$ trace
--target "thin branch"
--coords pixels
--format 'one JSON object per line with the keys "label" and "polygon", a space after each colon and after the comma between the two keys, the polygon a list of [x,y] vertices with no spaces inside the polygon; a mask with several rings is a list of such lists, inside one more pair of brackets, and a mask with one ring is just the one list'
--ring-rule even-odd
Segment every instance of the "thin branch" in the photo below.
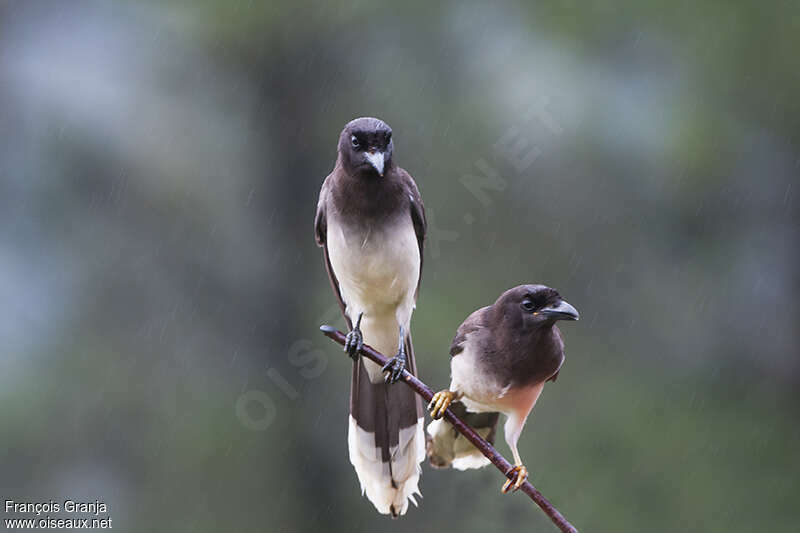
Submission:
{"label": "thin branch", "polygon": [[[448,408],[445,412],[444,418],[448,421],[465,437],[509,479],[513,479],[512,465],[485,440]],[[569,533],[577,533],[577,529],[568,522],[564,517],[527,479],[520,489],[536,503],[562,532]],[[424,399],[426,403],[430,401],[433,395],[432,390],[421,381],[404,369],[401,380]],[[361,350],[361,354],[382,367],[388,360],[383,355],[366,344]],[[326,336],[344,346],[345,340],[345,334],[330,326],[324,325],[319,328]]]}

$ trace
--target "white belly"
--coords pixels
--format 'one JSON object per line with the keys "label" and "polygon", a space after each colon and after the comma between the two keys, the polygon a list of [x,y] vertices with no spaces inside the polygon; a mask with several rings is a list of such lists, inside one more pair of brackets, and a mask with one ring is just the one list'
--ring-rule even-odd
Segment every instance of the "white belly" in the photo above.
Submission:
{"label": "white belly", "polygon": [[[361,328],[365,342],[389,358],[397,354],[399,325],[407,332],[415,303],[415,293],[419,278],[420,258],[418,243],[411,218],[407,217],[403,222],[393,227],[390,232],[371,230],[362,235],[345,235],[340,224],[329,225],[328,252],[332,267],[337,279],[348,317],[354,325],[359,315],[363,313]],[[368,364],[367,368],[372,380],[383,379],[376,365]]]}

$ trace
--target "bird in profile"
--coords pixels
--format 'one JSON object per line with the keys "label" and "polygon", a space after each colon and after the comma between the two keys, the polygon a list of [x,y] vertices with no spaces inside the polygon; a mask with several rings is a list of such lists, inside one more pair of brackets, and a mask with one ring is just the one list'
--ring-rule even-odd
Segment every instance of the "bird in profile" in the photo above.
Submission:
{"label": "bird in profile", "polygon": [[[328,276],[349,328],[344,349],[353,359],[348,436],[349,455],[363,492],[381,514],[403,515],[419,491],[420,463],[425,459],[424,413],[421,401],[409,387],[392,385],[401,378],[404,369],[417,374],[409,326],[419,290],[426,225],[423,203],[414,179],[394,162],[392,129],[378,118],[358,118],[346,124],[339,137],[337,161],[322,185],[314,224],[316,241],[323,249]],[[358,355],[365,342],[383,354],[395,354],[383,368]]]}
{"label": "bird in profile", "polygon": [[495,303],[474,312],[461,324],[451,345],[451,382],[449,388],[435,394],[428,407],[434,421],[428,425],[428,458],[433,467],[443,468],[451,466],[461,470],[485,466],[489,461],[447,422],[441,419],[448,407],[493,444],[499,414],[505,414],[505,439],[512,451],[514,459],[514,477],[506,482],[502,488],[503,493],[520,488],[529,474],[516,447],[526,420],[539,397],[546,381],[555,381],[564,360],[564,344],[556,322],[560,320],[578,320],[579,314],[574,307],[562,299],[556,290],[542,285],[521,285],[504,292]]}

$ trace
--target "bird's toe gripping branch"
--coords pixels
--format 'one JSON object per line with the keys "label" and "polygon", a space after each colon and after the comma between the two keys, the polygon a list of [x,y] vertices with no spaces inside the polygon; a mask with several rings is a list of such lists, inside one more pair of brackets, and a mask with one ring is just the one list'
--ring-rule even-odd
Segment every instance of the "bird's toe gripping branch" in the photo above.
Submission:
{"label": "bird's toe gripping branch", "polygon": [[404,328],[400,325],[399,330],[398,352],[397,355],[390,359],[382,368],[382,372],[388,372],[384,379],[387,384],[393,384],[400,380],[406,367],[405,339]]}
{"label": "bird's toe gripping branch", "polygon": [[453,401],[457,399],[455,393],[449,390],[443,390],[434,394],[428,406],[431,418],[436,419],[440,419]]}
{"label": "bird's toe gripping branch", "polygon": [[385,382],[389,384],[393,384],[400,380],[402,374],[406,367],[406,360],[405,353],[401,352],[392,358],[382,367],[382,371],[388,373],[385,377]]}
{"label": "bird's toe gripping branch", "polygon": [[359,354],[364,345],[363,336],[360,329],[360,323],[364,313],[360,313],[357,320],[355,327],[347,334],[344,346],[344,350],[354,361],[358,359]]}
{"label": "bird's toe gripping branch", "polygon": [[510,491],[514,492],[520,489],[528,477],[528,470],[524,465],[520,464],[512,467],[507,473],[507,475],[516,472],[516,476],[513,478],[506,481],[501,490],[504,495]]}

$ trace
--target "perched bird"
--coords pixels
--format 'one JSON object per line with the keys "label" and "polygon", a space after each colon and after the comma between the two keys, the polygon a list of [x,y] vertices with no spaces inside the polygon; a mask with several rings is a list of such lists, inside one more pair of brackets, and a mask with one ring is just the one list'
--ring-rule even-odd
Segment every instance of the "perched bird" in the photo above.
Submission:
{"label": "perched bird", "polygon": [[505,438],[513,453],[515,478],[506,482],[502,489],[503,493],[520,488],[528,474],[517,448],[517,443],[526,420],[540,395],[546,381],[555,381],[564,359],[564,345],[560,332],[555,323],[560,320],[578,320],[579,315],[576,309],[561,298],[554,289],[541,285],[521,285],[504,292],[494,304],[475,311],[460,325],[451,346],[451,383],[449,388],[435,394],[428,407],[434,420],[428,427],[428,454],[431,464],[436,467],[452,466],[457,469],[478,468],[490,462],[448,423],[441,419],[448,406],[488,440],[493,442],[499,412],[506,415]]}
{"label": "perched bird", "polygon": [[[354,360],[352,375],[348,439],[350,460],[355,468],[362,490],[380,513],[396,516],[406,513],[409,500],[416,504],[414,495],[419,493],[420,463],[425,459],[424,413],[421,401],[409,387],[392,385],[401,377],[403,368],[416,375],[416,369],[409,326],[419,290],[426,225],[424,207],[416,184],[411,175],[394,163],[392,129],[377,118],[358,118],[348,123],[340,134],[336,164],[322,185],[315,220],[316,243],[323,248],[326,266],[330,281],[349,327],[345,349]],[[395,355],[384,368],[357,356],[365,341],[380,352]]]}

